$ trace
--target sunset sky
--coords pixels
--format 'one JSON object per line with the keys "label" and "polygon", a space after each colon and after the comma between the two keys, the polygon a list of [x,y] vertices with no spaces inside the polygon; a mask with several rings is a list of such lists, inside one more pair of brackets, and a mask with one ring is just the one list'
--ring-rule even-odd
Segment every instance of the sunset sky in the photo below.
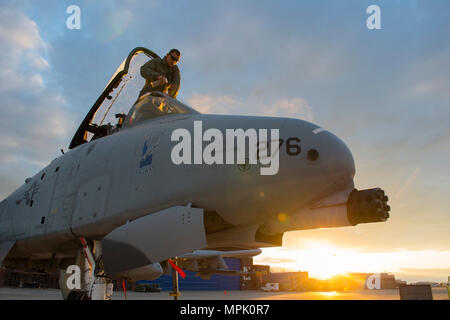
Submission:
{"label": "sunset sky", "polygon": [[[283,269],[309,271],[313,277],[326,278],[340,272],[394,272],[399,278],[410,281],[425,280],[446,281],[450,273],[450,2],[446,0],[382,0],[250,1],[62,1],[0,0],[0,135],[0,199],[4,198],[58,155],[61,148],[67,149],[74,132],[122,60],[134,47],[144,46],[163,56],[171,47],[181,50],[180,66],[182,82],[178,99],[205,113],[258,115],[292,117],[312,121],[340,137],[352,151],[356,166],[355,186],[359,189],[382,187],[390,197],[391,217],[386,223],[360,225],[356,227],[291,232],[284,235],[284,247],[267,249],[254,261]],[[66,8],[73,3],[81,7],[81,30],[68,30]],[[367,30],[367,6],[377,4],[381,9],[381,30]]]}

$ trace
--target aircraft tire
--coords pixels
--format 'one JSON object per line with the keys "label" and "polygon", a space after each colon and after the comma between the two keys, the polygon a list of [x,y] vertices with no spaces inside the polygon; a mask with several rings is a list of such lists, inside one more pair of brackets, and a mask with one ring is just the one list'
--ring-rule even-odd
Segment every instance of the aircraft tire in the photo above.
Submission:
{"label": "aircraft tire", "polygon": [[90,299],[86,292],[82,291],[71,291],[68,296],[67,299],[68,300],[90,300]]}

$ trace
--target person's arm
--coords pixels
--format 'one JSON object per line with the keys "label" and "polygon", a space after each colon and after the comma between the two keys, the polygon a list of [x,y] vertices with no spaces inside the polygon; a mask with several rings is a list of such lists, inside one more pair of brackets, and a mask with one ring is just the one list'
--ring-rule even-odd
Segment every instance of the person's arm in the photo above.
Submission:
{"label": "person's arm", "polygon": [[156,59],[152,59],[144,64],[140,69],[141,76],[146,79],[151,81],[154,80],[159,79],[157,78],[161,75],[160,74],[156,72]]}
{"label": "person's arm", "polygon": [[174,78],[170,87],[168,91],[169,96],[173,97],[171,98],[176,98],[178,94],[180,86],[180,72],[178,68],[177,68],[174,75]]}

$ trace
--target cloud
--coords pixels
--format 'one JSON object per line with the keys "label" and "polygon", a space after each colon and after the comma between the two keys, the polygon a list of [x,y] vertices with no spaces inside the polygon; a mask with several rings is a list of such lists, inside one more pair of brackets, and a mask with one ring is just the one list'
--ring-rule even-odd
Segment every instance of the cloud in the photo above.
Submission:
{"label": "cloud", "polygon": [[[24,101],[16,97],[10,97],[4,100],[3,107],[4,116],[0,119],[2,140],[0,143],[1,148],[9,157],[10,161],[18,157],[24,157],[32,163],[44,166],[49,159],[49,155],[63,147],[63,141],[69,138],[69,134],[73,131],[73,123],[71,114],[65,109],[66,103],[62,97],[58,95],[44,93],[34,97],[34,101],[28,102]],[[2,163],[4,159],[0,159]]]}
{"label": "cloud", "polygon": [[29,54],[28,52],[27,58],[29,62],[34,68],[42,70],[43,69],[45,69],[49,67],[49,64],[47,60],[46,60],[41,56],[35,52],[30,52]]}
{"label": "cloud", "polygon": [[[17,177],[13,177],[9,174],[5,175],[6,174],[0,174],[0,199],[2,199],[11,193],[11,191],[18,187],[19,186],[24,182],[24,179],[20,179]],[[2,154],[0,157],[4,156]]]}
{"label": "cloud", "polygon": [[13,9],[3,9],[0,12],[0,40],[2,41],[2,45],[9,49],[13,49],[14,51],[19,52],[34,49],[42,44],[42,40],[38,31],[36,23],[21,13]]}
{"label": "cloud", "polygon": [[263,263],[272,264],[278,264],[289,263],[293,263],[297,261],[295,259],[283,258],[278,257],[278,258],[267,257],[263,257],[259,259],[258,258],[258,263],[260,263],[265,264]]}
{"label": "cloud", "polygon": [[314,123],[314,117],[312,109],[304,99],[300,98],[293,98],[291,99],[281,99],[273,102],[271,105],[263,107],[263,111],[264,115],[271,116],[276,116],[293,117],[303,119]]}
{"label": "cloud", "polygon": [[397,278],[399,278],[408,282],[421,281],[447,282],[447,279],[450,274],[450,268],[428,268],[424,269],[414,268],[400,268],[398,272],[395,273]]}
{"label": "cloud", "polygon": [[[391,217],[386,223],[376,223],[360,224],[353,227],[307,230],[286,232],[283,238],[283,247],[290,249],[303,249],[307,248],[311,242],[320,244],[324,242],[330,243],[338,247],[351,250],[355,249],[367,253],[379,253],[391,250],[426,250],[430,248],[434,250],[447,250],[449,246],[449,238],[444,236],[449,227],[447,215],[447,211],[438,204],[434,207],[430,208],[430,204],[427,199],[433,200],[435,196],[431,193],[425,197],[421,196],[422,201],[416,202],[407,202],[408,207],[404,209],[397,209],[396,202],[390,200],[391,212]],[[424,235],[419,242],[410,237],[415,234],[419,234]]]}
{"label": "cloud", "polygon": [[63,96],[47,87],[45,78],[50,65],[44,56],[49,47],[41,37],[37,24],[21,12],[13,9],[6,9],[0,12],[0,41],[2,41],[2,50],[0,54],[0,98],[2,102],[0,108],[2,115],[0,119],[0,145],[2,152],[0,159],[1,190],[3,195],[7,194],[5,188],[12,186],[17,181],[22,181],[24,173],[31,173],[43,167],[57,154],[59,149],[66,145],[69,138],[74,129],[73,115],[67,109],[68,104]]}
{"label": "cloud", "polygon": [[409,96],[415,98],[440,98],[448,100],[450,99],[450,76],[447,71],[450,70],[450,62],[448,58],[448,52],[450,48],[447,47],[415,63],[404,75],[402,81],[408,85],[407,89],[404,93],[407,97]]}
{"label": "cloud", "polygon": [[2,43],[2,49],[0,53],[0,93],[24,90],[34,92],[38,92],[44,88],[42,76],[39,71],[48,67],[49,64],[41,53],[47,46],[40,36],[36,23],[17,10],[10,9],[6,9],[0,12],[0,40]]}
{"label": "cloud", "polygon": [[400,275],[401,280],[413,280],[444,281],[448,275],[450,256],[450,251],[442,251],[428,250],[424,251],[408,250],[390,250],[379,252],[367,252],[361,251],[357,248],[345,248],[328,241],[311,241],[306,238],[303,247],[299,249],[289,248],[283,248],[283,250],[276,248],[264,248],[262,253],[254,258],[254,262],[260,264],[269,264],[270,266],[288,269],[293,271],[302,270],[308,271],[312,275],[326,278],[335,274],[341,274],[351,272],[393,272]]}
{"label": "cloud", "polygon": [[[192,88],[207,87],[217,93],[241,96],[247,92],[252,95],[289,97],[300,96],[304,98],[304,94],[311,85],[317,85],[316,91],[324,84],[328,84],[332,81],[341,81],[342,74],[350,64],[355,53],[346,45],[335,39],[316,37],[304,34],[298,36],[297,31],[312,27],[303,19],[296,21],[295,26],[287,22],[288,26],[273,17],[270,11],[254,10],[253,6],[230,3],[218,11],[210,8],[212,12],[201,19],[195,28],[188,26],[183,31],[185,36],[179,40],[182,53],[181,67],[183,75],[188,75],[182,86],[182,90],[192,90]],[[273,8],[270,10],[280,10],[280,8]]]}
{"label": "cloud", "polygon": [[312,109],[304,99],[298,97],[277,99],[267,99],[263,97],[254,96],[250,96],[246,98],[241,98],[230,95],[212,94],[205,94],[195,93],[187,98],[187,102],[195,109],[203,113],[222,114],[234,114],[262,116],[285,117],[298,118],[313,122],[314,120]]}
{"label": "cloud", "polygon": [[226,112],[230,112],[231,110],[235,110],[242,107],[242,102],[230,95],[204,94],[195,94],[195,93],[188,98],[187,97],[187,102],[194,108],[200,112],[203,113],[226,114]]}

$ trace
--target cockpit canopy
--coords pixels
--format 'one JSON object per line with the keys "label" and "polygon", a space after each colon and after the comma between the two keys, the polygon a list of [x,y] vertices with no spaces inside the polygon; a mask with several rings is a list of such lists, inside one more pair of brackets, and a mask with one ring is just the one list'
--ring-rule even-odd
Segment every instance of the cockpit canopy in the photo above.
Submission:
{"label": "cockpit canopy", "polygon": [[182,104],[176,100],[166,96],[158,92],[151,92],[141,96],[132,107],[123,124],[124,127],[130,127],[149,119],[171,115],[178,114],[186,114],[195,112],[194,110]]}
{"label": "cockpit canopy", "polygon": [[123,61],[110,80],[102,93],[86,116],[75,134],[69,147],[71,149],[88,141],[102,137],[116,132],[123,128],[130,127],[149,119],[179,114],[199,113],[197,111],[170,97],[160,92],[152,92],[139,96],[140,92],[144,85],[146,80],[142,77],[140,72],[141,66],[152,59],[160,57],[146,48],[138,47],[131,51],[127,58]]}

